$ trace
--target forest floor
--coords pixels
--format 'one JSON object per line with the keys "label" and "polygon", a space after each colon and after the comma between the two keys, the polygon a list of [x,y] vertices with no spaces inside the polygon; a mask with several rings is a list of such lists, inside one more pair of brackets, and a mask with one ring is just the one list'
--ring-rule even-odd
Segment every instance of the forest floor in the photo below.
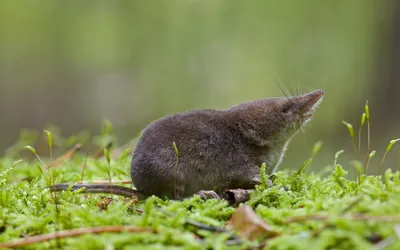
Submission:
{"label": "forest floor", "polygon": [[[294,171],[285,170],[269,176],[261,172],[262,184],[254,189],[246,203],[230,206],[227,201],[214,199],[203,200],[198,196],[181,201],[166,200],[153,196],[143,201],[109,194],[85,194],[81,190],[52,193],[46,187],[54,183],[107,183],[111,182],[129,186],[129,168],[132,148],[125,146],[111,150],[111,144],[103,143],[110,140],[111,129],[105,128],[100,136],[91,139],[100,145],[107,145],[94,153],[77,144],[80,136],[62,139],[58,133],[46,131],[42,134],[24,130],[19,141],[0,158],[0,248],[53,249],[308,249],[400,249],[400,172],[393,172],[389,169],[381,176],[364,175],[362,163],[357,163],[353,166],[343,166],[338,163],[340,152],[336,153],[334,163],[319,173],[307,173],[307,167],[318,152],[320,145],[316,144],[312,150],[312,156]],[[347,177],[347,170],[357,168],[358,177]],[[268,187],[266,177],[272,181],[273,187]],[[386,151],[387,153],[396,141],[394,139]]]}

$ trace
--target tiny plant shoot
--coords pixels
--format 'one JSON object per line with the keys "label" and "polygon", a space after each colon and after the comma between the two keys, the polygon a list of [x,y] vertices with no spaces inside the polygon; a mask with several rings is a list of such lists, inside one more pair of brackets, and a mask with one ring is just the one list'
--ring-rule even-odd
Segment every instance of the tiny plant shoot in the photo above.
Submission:
{"label": "tiny plant shoot", "polygon": [[174,197],[177,197],[176,191],[177,185],[176,181],[176,177],[178,174],[178,168],[179,158],[180,154],[179,156],[179,151],[177,146],[175,142],[174,141],[172,142],[176,158],[176,161],[174,165]]}
{"label": "tiny plant shoot", "polygon": [[53,157],[53,153],[52,150],[53,144],[52,133],[50,131],[46,130],[43,131],[47,134],[48,142],[48,144],[50,152],[50,158],[52,161]]}
{"label": "tiny plant shoot", "polygon": [[369,163],[369,162],[373,157],[375,154],[375,152],[371,152],[371,146],[370,125],[370,118],[369,105],[368,101],[367,101],[364,107],[364,111],[361,116],[360,126],[358,132],[358,147],[356,146],[355,141],[355,135],[353,127],[353,125],[345,121],[341,121],[347,128],[352,141],[352,143],[355,153],[356,153],[357,161],[360,161],[361,155],[361,141],[362,129],[365,123],[367,123],[367,147],[366,158],[364,162],[364,170],[366,171],[368,167]]}
{"label": "tiny plant shoot", "polygon": [[369,107],[368,100],[365,105],[365,114],[367,125],[367,147],[366,158],[364,166],[365,172],[367,169],[369,164],[369,160],[373,157],[373,154],[372,157],[370,156],[371,150],[371,144],[370,127],[370,120]]}

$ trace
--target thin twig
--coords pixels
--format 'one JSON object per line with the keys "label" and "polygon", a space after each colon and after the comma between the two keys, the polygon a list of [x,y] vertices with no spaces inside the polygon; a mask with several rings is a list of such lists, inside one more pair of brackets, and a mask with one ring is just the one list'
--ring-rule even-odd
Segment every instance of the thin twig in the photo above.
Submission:
{"label": "thin twig", "polygon": [[143,228],[132,226],[102,226],[100,227],[84,228],[80,228],[69,230],[65,230],[47,234],[35,235],[36,236],[27,237],[23,239],[4,243],[0,243],[0,248],[13,248],[25,246],[36,243],[57,239],[69,237],[74,237],[86,234],[93,234],[110,233],[133,232],[152,232],[156,233],[157,231],[147,228]]}
{"label": "thin twig", "polygon": [[[400,222],[400,216],[392,215],[382,215],[374,216],[363,214],[352,214],[344,217],[351,220],[360,221],[368,221],[387,222]],[[335,217],[324,215],[309,215],[307,216],[295,216],[284,220],[284,223],[298,222],[313,221],[325,221]]]}
{"label": "thin twig", "polygon": [[89,156],[89,149],[90,145],[89,141],[90,141],[91,134],[90,133],[89,138],[86,143],[86,151],[84,163],[82,165],[81,178],[80,183],[82,183],[84,178],[84,173],[87,165],[87,161]]}
{"label": "thin twig", "polygon": [[86,170],[88,156],[88,154],[89,156],[88,151],[86,151],[85,159],[83,164],[82,167],[81,178],[80,183],[83,183],[84,174],[85,168]]}
{"label": "thin twig", "polygon": [[[94,180],[90,181],[81,181],[80,184],[109,184],[110,182],[109,180]],[[132,181],[130,180],[111,180],[111,185],[112,184],[132,184]]]}

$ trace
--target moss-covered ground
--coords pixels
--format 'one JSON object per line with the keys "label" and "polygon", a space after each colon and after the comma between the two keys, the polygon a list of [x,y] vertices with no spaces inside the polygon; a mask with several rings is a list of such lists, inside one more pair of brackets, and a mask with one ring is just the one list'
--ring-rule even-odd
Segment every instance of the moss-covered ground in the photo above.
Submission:
{"label": "moss-covered ground", "polygon": [[[308,249],[400,249],[400,173],[387,170],[380,176],[364,175],[362,163],[355,164],[359,177],[348,177],[346,170],[354,169],[354,165],[338,165],[339,152],[334,163],[319,174],[307,172],[308,160],[294,171],[283,170],[269,177],[262,174],[263,184],[257,187],[247,202],[238,206],[229,206],[226,201],[213,199],[204,201],[197,196],[181,201],[166,200],[156,197],[151,197],[143,201],[106,194],[85,194],[81,191],[52,193],[45,187],[53,183],[68,183],[129,180],[129,167],[132,148],[121,147],[113,149],[105,141],[113,140],[111,130],[106,128],[99,136],[86,140],[105,147],[98,146],[98,152],[91,152],[87,146],[75,146],[80,136],[61,140],[61,136],[49,130],[40,135],[25,131],[18,142],[5,153],[0,159],[0,247],[13,246],[28,249]],[[248,222],[233,223],[232,215],[245,206],[256,214],[237,214],[239,218],[249,216]],[[273,181],[273,187],[266,186],[265,177]],[[261,226],[255,222],[260,217],[263,221]],[[317,153],[319,145],[315,144],[313,154]],[[134,141],[127,145],[133,147]]]}

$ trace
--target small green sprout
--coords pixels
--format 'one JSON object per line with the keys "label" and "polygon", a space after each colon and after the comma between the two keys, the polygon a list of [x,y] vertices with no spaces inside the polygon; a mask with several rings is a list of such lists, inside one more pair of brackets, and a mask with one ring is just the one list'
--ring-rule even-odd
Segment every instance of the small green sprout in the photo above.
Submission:
{"label": "small green sprout", "polygon": [[117,174],[125,176],[129,176],[126,172],[120,169],[116,168],[113,169],[115,174],[116,172]]}
{"label": "small green sprout", "polygon": [[361,120],[361,125],[362,127],[365,123],[366,119],[366,113],[362,113]]}
{"label": "small green sprout", "polygon": [[352,161],[354,167],[356,171],[357,181],[358,185],[360,182],[360,177],[364,172],[364,168],[363,170],[362,163],[359,161]]}
{"label": "small green sprout", "polygon": [[173,142],[173,146],[175,153],[176,157],[179,157],[179,151],[175,142]]}
{"label": "small green sprout", "polygon": [[305,160],[302,164],[301,166],[296,173],[296,175],[301,175],[306,166],[307,166],[312,162],[312,158],[308,158],[310,159]]}
{"label": "small green sprout", "polygon": [[42,164],[44,166],[47,168],[49,167],[45,164],[37,153],[35,149],[31,146],[28,145],[23,148],[25,148],[32,152],[36,157]]}
{"label": "small green sprout", "polygon": [[14,167],[20,163],[24,161],[21,159],[14,161],[14,164],[13,162],[12,167]]}
{"label": "small green sprout", "polygon": [[382,159],[381,164],[382,165],[385,160],[386,156],[389,152],[395,143],[396,144],[399,140],[400,142],[400,138],[392,140],[391,140],[388,145],[387,144],[386,150]]}
{"label": "small green sprout", "polygon": [[47,186],[50,186],[51,185],[51,181],[47,178],[46,177],[40,165],[39,164],[35,164],[36,169],[38,170],[43,177]]}
{"label": "small green sprout", "polygon": [[304,162],[303,163],[300,168],[297,172],[297,174],[301,174],[304,168],[310,164],[311,164],[312,160],[319,152],[323,144],[323,141],[317,141],[314,145],[312,149],[310,158],[308,159]]}
{"label": "small green sprout", "polygon": [[338,159],[340,156],[344,151],[345,150],[340,150],[335,153],[335,157],[333,165],[334,168],[337,164]]}
{"label": "small green sprout", "polygon": [[359,160],[359,148],[358,150],[356,144],[355,139],[355,135],[353,125],[345,121],[342,121],[342,122],[347,128],[352,141],[354,152],[358,160]]}
{"label": "small green sprout", "polygon": [[368,100],[367,99],[365,106],[365,116],[366,120],[369,120],[370,119],[370,115],[369,110]]}
{"label": "small green sprout", "polygon": [[110,120],[105,119],[103,122],[103,127],[101,135],[102,133],[102,135],[106,135],[112,133],[113,131],[113,126]]}
{"label": "small green sprout", "polygon": [[174,171],[175,169],[174,174],[174,197],[177,197],[176,190],[177,187],[176,178],[178,170],[179,156],[179,151],[177,146],[175,142],[174,141],[172,142],[176,157],[176,161],[174,165]]}
{"label": "small green sprout", "polygon": [[28,146],[23,147],[29,150],[36,156],[37,156],[36,150],[31,146],[27,145]]}
{"label": "small green sprout", "polygon": [[366,115],[364,112],[361,117],[361,121],[360,126],[358,132],[358,144],[357,155],[357,159],[359,162],[361,155],[360,157],[361,147],[361,139],[362,129],[365,122],[366,116]]}
{"label": "small green sprout", "polygon": [[322,147],[323,141],[317,141],[314,145],[312,149],[312,153],[311,157],[314,158],[316,154],[320,151],[321,147]]}
{"label": "small green sprout", "polygon": [[342,121],[342,122],[347,128],[352,139],[354,138],[354,134],[353,125],[345,121]]}
{"label": "small green sprout", "polygon": [[260,169],[260,183],[261,181],[260,187],[264,189],[268,187],[267,180],[268,176],[266,174],[266,170],[267,166],[266,163],[262,163]]}
{"label": "small green sprout", "polygon": [[111,173],[111,166],[110,161],[111,163],[109,152],[106,147],[105,149],[104,147],[104,155],[106,158],[108,165],[107,173],[108,175],[109,183],[111,189],[112,180]]}
{"label": "small green sprout", "polygon": [[399,141],[400,141],[400,138],[392,140],[391,140],[388,145],[386,149],[386,152],[389,152],[394,144]]}
{"label": "small green sprout", "polygon": [[43,170],[42,169],[39,164],[35,164],[35,166],[42,175],[44,176]]}
{"label": "small green sprout", "polygon": [[109,150],[108,152],[107,148],[104,148],[104,156],[105,156],[108,163],[109,165],[111,161],[110,159]]}
{"label": "small green sprout", "polygon": [[367,135],[367,146],[366,159],[364,165],[364,169],[367,170],[370,158],[371,150],[371,141],[370,124],[370,120],[369,105],[368,100],[365,105],[365,119],[367,122],[367,130],[368,128]]}
{"label": "small green sprout", "polygon": [[[37,168],[44,178],[45,182],[48,186],[54,185],[54,181],[55,179],[54,175],[54,171],[51,171],[49,167],[45,164],[37,153],[35,149],[31,146],[28,145],[23,148],[25,148],[32,152],[37,158],[42,165],[47,169],[47,178],[46,176],[43,172],[42,167],[38,164],[35,165],[36,169]],[[55,193],[51,193],[51,195],[56,206],[56,209],[58,215],[58,205],[56,197],[56,193],[54,192]]]}
{"label": "small green sprout", "polygon": [[48,141],[48,145],[50,150],[50,158],[52,161],[53,157],[52,148],[53,144],[52,133],[50,131],[46,130],[43,131],[47,134]]}
{"label": "small green sprout", "polygon": [[376,152],[374,149],[369,155],[369,159],[371,159],[375,156]]}

